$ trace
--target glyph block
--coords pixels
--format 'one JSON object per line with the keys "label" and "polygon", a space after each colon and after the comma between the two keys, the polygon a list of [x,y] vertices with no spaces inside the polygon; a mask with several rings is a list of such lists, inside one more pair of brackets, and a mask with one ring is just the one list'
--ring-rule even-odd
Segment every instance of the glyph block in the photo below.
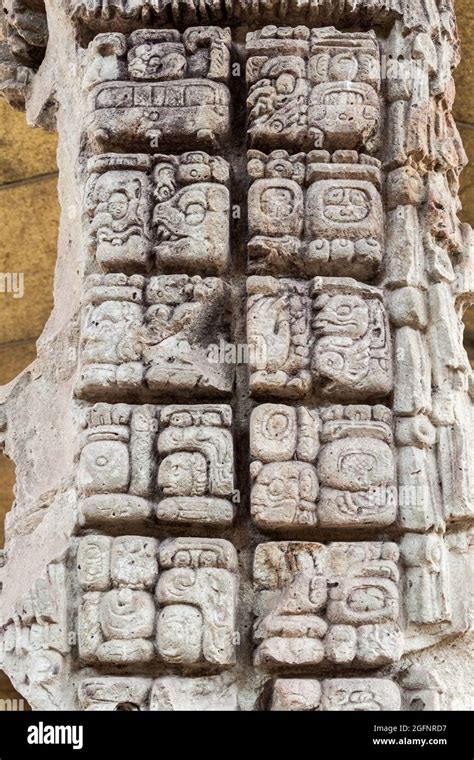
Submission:
{"label": "glyph block", "polygon": [[377,150],[379,143],[379,131],[381,119],[381,110],[379,96],[381,74],[379,45],[375,33],[342,33],[333,28],[312,30],[309,66],[309,78],[312,85],[308,111],[309,132],[316,148],[341,149],[357,149],[363,146],[370,152]]}
{"label": "glyph block", "polygon": [[89,219],[89,251],[106,272],[142,273],[154,269],[158,272],[220,274],[228,269],[230,261],[229,234],[230,199],[229,188],[229,166],[225,160],[200,151],[182,153],[181,156],[108,153],[91,159],[88,164],[89,177],[86,184],[84,203]]}
{"label": "glyph block", "polygon": [[269,26],[249,34],[247,38],[247,79],[250,87],[248,100],[249,122],[249,134],[252,146],[267,150],[281,147],[290,150],[309,150],[313,147],[330,150],[347,149],[363,149],[370,153],[378,150],[380,139],[379,132],[381,119],[380,88],[380,57],[378,41],[374,33],[342,33],[333,28],[311,30],[302,26],[293,28]]}
{"label": "glyph block", "polygon": [[340,678],[319,680],[313,679],[291,679],[277,679],[273,682],[269,706],[271,711],[376,711],[398,711],[402,709],[402,693],[399,687],[389,679],[379,678]]}
{"label": "glyph block", "polygon": [[369,668],[397,661],[402,656],[403,636],[400,626],[399,554],[397,544],[376,542],[322,544],[303,542],[272,542],[257,546],[254,560],[255,608],[254,640],[256,647],[254,661],[258,666],[300,668],[331,664],[343,667]]}
{"label": "glyph block", "polygon": [[231,425],[232,415],[229,407],[207,405],[200,407],[169,406],[162,410],[160,422],[160,432],[157,443],[160,460],[157,481],[161,497],[156,509],[157,519],[168,522],[185,522],[228,524],[233,521],[234,511],[231,500],[234,492],[234,457]]}
{"label": "glyph block", "polygon": [[449,636],[463,634],[471,628],[469,606],[465,600],[464,589],[473,589],[474,536],[472,526],[451,531],[445,534],[430,532],[424,534],[406,533],[400,541],[400,552],[403,571],[403,595],[406,624],[406,646],[408,651],[415,650],[438,643]]}
{"label": "glyph block", "polygon": [[[77,557],[77,570],[81,596],[78,623],[79,657],[82,663],[141,664],[155,661],[188,666],[208,664],[227,667],[235,662],[238,568],[236,551],[229,542],[219,539],[183,538],[165,540],[160,543],[155,539],[138,536],[122,536],[106,540],[101,536],[87,536],[80,539]],[[103,567],[109,567],[109,578],[104,575]]]}
{"label": "glyph block", "polygon": [[78,397],[93,400],[125,400],[139,391],[149,400],[171,393],[188,396],[191,391],[201,396],[227,395],[232,391],[235,366],[226,352],[230,337],[229,288],[221,279],[182,275],[164,275],[148,278],[139,275],[110,274],[106,275],[90,275],[86,282],[81,335],[81,371],[76,390]]}
{"label": "glyph block", "polygon": [[342,275],[351,275],[361,280],[371,280],[379,270],[382,261],[384,233],[384,217],[380,189],[381,182],[380,163],[369,156],[348,150],[338,150],[331,155],[326,151],[313,151],[307,155],[303,154],[291,155],[282,150],[275,150],[268,156],[255,149],[248,153],[248,172],[253,181],[249,193],[249,263],[250,271],[263,274]]}
{"label": "glyph block", "polygon": [[228,541],[217,539],[180,538],[164,541],[159,547],[159,559],[161,574],[156,591],[156,599],[161,609],[157,621],[156,648],[161,659],[166,663],[178,665],[190,665],[204,663],[220,666],[227,666],[236,662],[236,649],[238,574],[238,563],[236,551]]}
{"label": "glyph block", "polygon": [[254,408],[250,424],[251,472],[253,480],[251,499],[252,516],[260,528],[273,530],[289,528],[306,530],[316,526],[336,528],[379,527],[394,523],[397,513],[397,494],[395,484],[395,464],[391,412],[384,406],[334,406],[312,409],[274,404],[264,404]]}
{"label": "glyph block", "polygon": [[225,673],[219,676],[196,678],[172,677],[173,676],[159,678],[154,681],[150,698],[150,711],[170,711],[229,712],[238,710],[238,698],[237,685],[230,674]]}
{"label": "glyph block", "polygon": [[90,678],[84,677],[79,684],[78,693],[79,708],[89,711],[224,711],[238,711],[236,683],[230,675],[223,674],[218,676],[198,677],[164,676],[156,679],[147,678],[110,676]]}
{"label": "glyph block", "polygon": [[0,627],[0,659],[2,668],[14,673],[14,681],[16,688],[26,695],[29,701],[35,705],[40,704],[47,700],[53,710],[64,710],[64,700],[70,700],[71,642],[69,619],[70,611],[70,600],[68,594],[68,573],[64,559],[48,565],[43,574],[34,581],[28,592],[18,596],[13,614],[5,616]]}
{"label": "glyph block", "polygon": [[[460,54],[451,0],[68,0],[44,9],[42,0],[6,0],[0,55],[0,95],[27,112],[29,125],[59,131],[58,162],[62,213],[54,307],[31,366],[0,391],[0,446],[16,466],[15,502],[5,524],[5,547],[0,553],[0,666],[32,709],[146,711],[282,710],[345,711],[473,709],[474,697],[469,661],[474,557],[473,374],[463,343],[462,315],[474,293],[474,232],[459,220],[459,178],[466,159],[453,114],[455,68]],[[21,276],[3,274],[8,291],[22,290]]]}
{"label": "glyph block", "polygon": [[344,278],[315,278],[311,282],[255,276],[248,279],[247,337],[253,351],[250,367],[250,385],[253,395],[287,398],[305,398],[312,392],[327,400],[356,401],[383,398],[390,393],[393,381],[391,341],[388,320],[381,290]]}
{"label": "glyph block", "polygon": [[[235,515],[234,458],[231,408],[225,405],[179,405],[160,407],[102,403],[86,409],[76,480],[80,499],[81,523],[87,526],[115,526],[122,529],[128,526],[152,526],[153,522],[189,525],[231,525]],[[105,568],[99,574],[102,583],[106,582],[107,572]],[[109,540],[99,536],[94,538],[99,542]]]}
{"label": "glyph block", "polygon": [[100,58],[105,56],[104,35],[99,35],[92,41],[89,53],[89,70],[86,74],[86,81],[93,83],[89,98],[90,113],[87,124],[88,137],[98,151],[140,149],[144,150],[181,148],[185,143],[192,149],[202,147],[215,147],[227,137],[230,129],[230,94],[226,84],[230,74],[230,30],[216,27],[190,27],[182,34],[175,30],[161,29],[139,29],[128,35],[113,35],[116,48],[114,66],[104,66]]}

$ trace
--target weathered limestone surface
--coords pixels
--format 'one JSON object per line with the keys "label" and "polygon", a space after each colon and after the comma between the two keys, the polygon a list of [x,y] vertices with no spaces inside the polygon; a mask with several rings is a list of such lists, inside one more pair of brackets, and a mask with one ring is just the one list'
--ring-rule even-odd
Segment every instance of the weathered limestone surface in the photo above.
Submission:
{"label": "weathered limestone surface", "polygon": [[16,501],[6,523],[6,543],[0,564],[0,664],[33,708],[101,710],[357,710],[474,709],[474,672],[472,661],[473,491],[472,374],[462,343],[462,314],[474,293],[473,233],[458,220],[459,176],[466,159],[451,112],[459,42],[450,1],[361,0],[338,3],[167,2],[88,3],[47,0],[47,8],[6,0],[0,71],[3,95],[35,125],[58,131],[62,216],[53,310],[32,366],[0,392],[0,438],[17,471]]}

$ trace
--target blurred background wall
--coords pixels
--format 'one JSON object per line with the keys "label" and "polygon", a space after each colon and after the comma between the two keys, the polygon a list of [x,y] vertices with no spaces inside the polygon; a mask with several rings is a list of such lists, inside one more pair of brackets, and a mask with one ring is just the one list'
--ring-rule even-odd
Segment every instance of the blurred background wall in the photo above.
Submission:
{"label": "blurred background wall", "polygon": [[[26,127],[24,115],[14,111],[0,99],[0,272],[24,272],[25,293],[23,298],[14,299],[11,294],[0,294],[0,385],[7,383],[34,360],[36,353],[35,345],[52,308],[52,286],[54,273],[59,209],[57,195],[56,136]],[[461,198],[463,205],[461,220],[474,224],[474,0],[455,0],[462,43],[462,63],[457,73],[457,96],[455,116],[470,162],[463,175]],[[4,545],[3,520],[12,503],[15,474],[13,465],[0,453],[0,548]],[[465,344],[474,367],[474,307],[466,312]],[[0,700],[17,697],[6,677],[0,671]]]}

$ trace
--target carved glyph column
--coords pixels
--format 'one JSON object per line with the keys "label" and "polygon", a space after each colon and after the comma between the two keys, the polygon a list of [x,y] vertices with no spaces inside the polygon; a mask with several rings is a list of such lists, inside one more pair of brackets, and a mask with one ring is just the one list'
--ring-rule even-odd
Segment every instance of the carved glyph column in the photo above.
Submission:
{"label": "carved glyph column", "polygon": [[284,2],[132,0],[126,2],[6,0],[0,69],[3,95],[16,107],[24,106],[29,123],[59,132],[59,192],[62,210],[53,312],[38,345],[38,360],[0,393],[0,439],[16,466],[17,484],[0,571],[0,663],[17,689],[36,709],[115,710],[441,710],[474,708],[471,625],[473,492],[471,371],[462,343],[462,312],[473,296],[473,241],[471,229],[457,220],[459,176],[466,159],[451,112],[458,41],[451,0],[330,0]]}

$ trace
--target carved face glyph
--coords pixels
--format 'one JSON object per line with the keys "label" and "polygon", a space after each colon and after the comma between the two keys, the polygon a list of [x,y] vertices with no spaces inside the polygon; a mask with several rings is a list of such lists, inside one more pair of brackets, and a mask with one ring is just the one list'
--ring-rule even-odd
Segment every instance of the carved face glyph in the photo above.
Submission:
{"label": "carved face glyph", "polygon": [[311,524],[315,520],[316,502],[319,488],[315,468],[310,464],[298,462],[270,463],[263,467],[252,489],[252,512],[257,517],[274,521],[278,519],[286,523],[304,523]]}
{"label": "carved face glyph", "polygon": [[157,644],[160,655],[166,662],[185,663],[193,663],[201,660],[202,646],[203,621],[201,612],[196,607],[180,604],[174,604],[164,608],[160,613],[157,626]]}
{"label": "carved face glyph", "polygon": [[148,42],[144,42],[131,50],[129,54],[129,73],[132,78],[141,80],[146,79],[157,81],[181,79],[185,76],[187,63],[184,46],[178,43],[170,43],[162,42],[155,44]]}
{"label": "carved face glyph", "polygon": [[170,200],[157,204],[154,213],[154,221],[158,242],[172,242],[178,239],[188,237],[195,238],[199,240],[218,235],[221,230],[226,228],[226,212],[228,205],[228,191],[224,187],[209,183],[200,183],[184,188],[175,194]]}
{"label": "carved face glyph", "polygon": [[200,452],[177,452],[166,457],[160,464],[158,475],[158,484],[165,496],[200,496],[205,494],[207,489],[207,465],[205,457]]}
{"label": "carved face glyph", "polygon": [[359,222],[366,218],[370,212],[370,201],[363,189],[355,187],[334,187],[324,192],[323,203],[323,213],[325,218],[330,222],[346,224]]}
{"label": "carved face glyph", "polygon": [[353,339],[359,338],[367,333],[369,325],[369,311],[367,303],[360,297],[349,295],[336,295],[330,298],[324,298],[314,305],[317,307],[320,303],[322,307],[317,316],[314,322],[314,328],[322,335],[342,335],[347,336]]}
{"label": "carved face glyph", "polygon": [[129,204],[128,199],[124,191],[118,191],[113,193],[110,197],[108,202],[107,207],[112,219],[116,220],[123,219],[127,215]]}
{"label": "carved face glyph", "polygon": [[137,304],[115,301],[107,301],[90,308],[83,331],[83,363],[105,362],[115,364],[125,360],[137,360],[139,353],[138,343],[132,339],[138,337],[137,333],[132,337],[132,330],[139,327],[141,320],[141,307]]}
{"label": "carved face glyph", "polygon": [[107,639],[123,639],[148,638],[153,635],[155,614],[155,607],[152,595],[146,592],[134,590],[127,588],[119,588],[103,594],[100,603],[100,617],[103,633]]}

